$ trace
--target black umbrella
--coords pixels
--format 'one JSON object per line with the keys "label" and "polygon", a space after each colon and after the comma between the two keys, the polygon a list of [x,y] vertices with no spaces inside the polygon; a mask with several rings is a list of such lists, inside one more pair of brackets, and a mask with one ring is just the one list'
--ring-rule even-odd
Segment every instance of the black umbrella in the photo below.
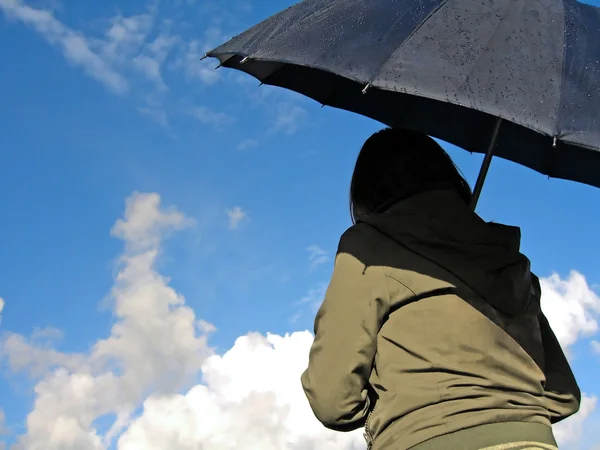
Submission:
{"label": "black umbrella", "polygon": [[409,128],[434,136],[470,151],[487,154],[475,188],[474,208],[493,155],[519,163],[552,177],[568,179],[600,187],[600,9],[571,0],[305,0],[269,18],[207,54],[220,60],[220,65],[244,71],[264,83],[294,90],[326,105],[359,113],[393,127]]}

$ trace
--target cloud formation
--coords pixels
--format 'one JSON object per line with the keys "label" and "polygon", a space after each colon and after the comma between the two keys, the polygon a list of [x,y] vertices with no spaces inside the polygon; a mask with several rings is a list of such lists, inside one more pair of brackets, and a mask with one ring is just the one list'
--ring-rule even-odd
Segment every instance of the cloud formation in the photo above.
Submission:
{"label": "cloud formation", "polygon": [[312,245],[306,248],[309,255],[309,260],[310,268],[314,269],[321,265],[328,263],[331,259],[328,254],[328,252],[316,245]]}
{"label": "cloud formation", "polygon": [[554,426],[554,432],[556,439],[561,446],[579,443],[583,430],[584,423],[596,409],[597,405],[597,398],[583,395],[580,410],[576,415]]}
{"label": "cloud formation", "polygon": [[194,450],[200,448],[208,448],[216,450],[358,450],[364,448],[364,440],[360,431],[347,434],[331,432],[322,427],[312,414],[299,382],[299,375],[308,362],[308,352],[313,338],[309,332],[299,332],[284,336],[251,334],[238,338],[233,348],[222,356],[214,355],[207,359],[201,371],[206,384],[196,386],[185,394],[150,398],[145,402],[143,413],[119,439],[118,450],[161,449]]}
{"label": "cloud formation", "polygon": [[277,105],[277,111],[275,121],[273,127],[273,131],[289,135],[295,134],[298,130],[301,124],[307,118],[307,111],[300,106],[290,102],[282,102]]}
{"label": "cloud formation", "polygon": [[542,307],[562,346],[566,348],[575,343],[579,338],[592,336],[599,331],[598,318],[600,314],[600,298],[589,286],[584,276],[573,270],[566,279],[562,279],[559,275],[555,274],[540,280],[543,294],[542,299]]}
{"label": "cloud formation", "polygon": [[[214,70],[214,62],[199,60],[208,49],[226,39],[219,27],[210,26],[202,34],[201,41],[197,39],[186,40],[181,36],[171,34],[172,21],[158,20],[156,7],[151,7],[144,13],[128,16],[119,15],[98,21],[107,25],[101,34],[94,34],[75,29],[60,21],[52,10],[33,6],[22,0],[0,0],[0,9],[8,20],[20,22],[37,32],[50,44],[61,50],[65,58],[71,65],[81,68],[86,74],[102,84],[111,92],[121,95],[134,93],[140,103],[138,111],[165,127],[169,126],[170,103],[165,96],[170,89],[164,77],[165,68],[172,69],[175,73],[179,72],[189,81],[210,85],[218,81],[221,77],[219,72]],[[193,114],[200,122],[218,129],[230,121],[230,117],[222,113],[216,113],[205,107],[198,107]]]}
{"label": "cloud formation", "polygon": [[184,54],[179,58],[175,64],[176,68],[183,68],[187,79],[191,81],[198,80],[208,85],[212,85],[218,82],[221,78],[221,72],[215,69],[217,65],[213,60],[201,60],[210,47],[202,44],[197,40],[193,40],[186,44]]}
{"label": "cloud formation", "polygon": [[237,150],[242,151],[252,148],[253,148],[259,145],[258,141],[254,139],[246,139],[242,141],[236,146]]}
{"label": "cloud formation", "polygon": [[[327,430],[313,416],[298,379],[306,366],[313,337],[307,330],[283,335],[251,333],[238,338],[230,350],[219,356],[212,352],[207,339],[216,330],[213,325],[197,318],[182,296],[170,286],[169,279],[157,272],[156,265],[164,240],[172,233],[194,223],[176,208],[163,206],[159,195],[153,193],[134,193],[126,202],[124,215],[114,223],[111,234],[125,243],[110,296],[115,322],[107,338],[99,339],[86,353],[72,354],[57,351],[54,346],[62,333],[53,329],[37,330],[28,338],[12,333],[5,334],[1,341],[1,353],[13,371],[25,373],[35,380],[35,403],[26,420],[26,431],[19,439],[16,450],[106,450],[113,447],[119,450],[196,450],[200,448],[219,450],[356,450],[365,448],[361,430],[350,433],[338,433]],[[583,336],[594,332],[598,299],[581,274],[574,272],[565,280],[556,275],[543,280],[545,310],[566,350]],[[562,444],[576,443],[586,420],[596,407],[597,398],[585,394],[580,413],[556,427],[556,435]],[[323,282],[311,290],[301,302],[317,308],[327,287]],[[232,218],[245,218],[241,208]],[[98,427],[99,418],[109,427]],[[313,251],[316,259],[324,252]]]}
{"label": "cloud formation", "polygon": [[17,20],[32,28],[45,38],[49,43],[60,49],[67,60],[72,64],[81,67],[90,76],[103,84],[111,91],[121,94],[129,91],[129,84],[123,76],[111,67],[103,57],[92,51],[89,40],[82,34],[65,25],[56,19],[51,12],[30,7],[20,0],[0,0],[0,8],[9,19]]}
{"label": "cloud formation", "polygon": [[[9,335],[2,340],[2,353],[8,358],[13,370],[27,370],[30,376],[39,378],[35,387],[35,404],[26,421],[27,432],[19,439],[19,448],[27,450],[95,450],[106,449],[114,438],[126,428],[134,412],[149,395],[169,395],[177,392],[196,378],[205,360],[212,353],[206,342],[206,332],[213,330],[209,324],[197,320],[193,311],[185,305],[185,299],[169,285],[169,280],[156,272],[155,265],[165,236],[191,223],[186,217],[174,208],[162,208],[159,195],[135,193],[127,200],[124,217],[115,223],[111,233],[124,242],[125,249],[119,260],[119,268],[110,294],[115,322],[108,337],[97,341],[86,354],[75,355],[61,353],[46,346],[39,346],[17,335]],[[102,434],[95,426],[97,419],[115,417],[109,430]]]}
{"label": "cloud formation", "polygon": [[8,434],[9,432],[5,425],[5,414],[3,410],[1,408],[0,411],[0,436],[2,436]]}
{"label": "cloud formation", "polygon": [[247,219],[247,214],[241,207],[237,206],[230,209],[226,209],[226,213],[229,219],[229,229],[233,230],[238,228],[243,220]]}
{"label": "cloud formation", "polygon": [[[540,280],[542,289],[542,307],[565,352],[569,354],[570,347],[582,338],[592,336],[599,331],[598,318],[600,314],[600,298],[591,288],[582,274],[572,271],[566,279],[562,279],[557,273]],[[598,397],[584,394],[579,413],[555,426],[555,433],[558,441],[562,444],[570,444],[578,441],[581,436],[584,421],[596,410]]]}
{"label": "cloud formation", "polygon": [[160,64],[157,60],[150,56],[144,55],[139,55],[134,57],[132,61],[134,67],[139,71],[149,80],[155,84],[160,91],[163,91],[168,89],[162,77]]}
{"label": "cloud formation", "polygon": [[203,124],[211,127],[219,131],[223,129],[227,125],[233,122],[233,118],[225,113],[213,111],[213,110],[207,107],[203,106],[192,107],[189,111],[189,114],[199,122]]}
{"label": "cloud formation", "polygon": [[[197,14],[201,10],[190,2],[162,3],[154,2],[141,13],[128,16],[120,14],[112,17],[94,19],[95,26],[76,29],[59,19],[61,8],[50,8],[47,2],[42,2],[45,8],[33,0],[0,0],[0,10],[9,21],[22,23],[36,32],[51,45],[59,49],[68,63],[83,70],[85,74],[99,82],[111,92],[120,95],[130,95],[136,103],[136,109],[142,114],[171,131],[174,117],[192,116],[204,125],[219,131],[235,119],[223,111],[214,111],[207,105],[195,105],[189,94],[184,98],[176,98],[179,83],[186,81],[196,89],[214,85],[222,80],[238,80],[245,88],[244,97],[248,99],[250,108],[259,106],[269,117],[270,124],[265,129],[265,135],[294,134],[307,119],[307,111],[296,103],[299,95],[265,87],[257,89],[250,76],[216,69],[218,62],[212,58],[202,59],[206,52],[228,40],[230,36],[225,30],[239,23],[219,7],[210,9],[210,19],[203,29],[190,35],[189,21],[181,20],[181,12]],[[250,139],[238,143],[239,150],[255,147],[258,141]],[[162,14],[174,8],[178,11],[171,19]],[[97,30],[97,24],[104,24],[104,28]]]}

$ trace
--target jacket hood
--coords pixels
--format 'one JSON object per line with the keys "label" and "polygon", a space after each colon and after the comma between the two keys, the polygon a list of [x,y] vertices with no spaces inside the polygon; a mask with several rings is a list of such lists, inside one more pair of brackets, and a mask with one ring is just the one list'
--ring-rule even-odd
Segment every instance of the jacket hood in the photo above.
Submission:
{"label": "jacket hood", "polygon": [[397,203],[382,213],[373,215],[363,220],[403,246],[447,270],[478,294],[487,302],[505,314],[516,315],[526,311],[536,293],[532,280],[530,269],[530,261],[520,251],[521,232],[519,228],[484,221],[466,205],[454,190],[439,189],[418,194]]}

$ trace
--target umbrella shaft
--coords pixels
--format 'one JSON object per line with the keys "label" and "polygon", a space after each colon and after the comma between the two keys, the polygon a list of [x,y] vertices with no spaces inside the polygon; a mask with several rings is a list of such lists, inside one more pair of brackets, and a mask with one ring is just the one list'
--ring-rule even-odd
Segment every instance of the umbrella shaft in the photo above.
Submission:
{"label": "umbrella shaft", "polygon": [[498,118],[495,125],[491,140],[483,161],[474,189],[471,201],[471,208],[475,210],[491,163],[494,154],[494,150],[497,140],[499,133],[502,120],[501,118]]}

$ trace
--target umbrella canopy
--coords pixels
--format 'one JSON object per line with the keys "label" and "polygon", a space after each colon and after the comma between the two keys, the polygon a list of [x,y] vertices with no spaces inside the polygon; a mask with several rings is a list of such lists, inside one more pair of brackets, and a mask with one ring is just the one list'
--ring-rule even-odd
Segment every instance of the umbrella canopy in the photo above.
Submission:
{"label": "umbrella canopy", "polygon": [[413,129],[447,141],[469,151],[484,153],[495,155],[522,164],[548,176],[572,180],[600,187],[600,9],[570,0],[306,0],[269,18],[206,54],[219,59],[220,65],[244,71],[264,83],[294,90],[326,105],[362,114],[389,126]]}

